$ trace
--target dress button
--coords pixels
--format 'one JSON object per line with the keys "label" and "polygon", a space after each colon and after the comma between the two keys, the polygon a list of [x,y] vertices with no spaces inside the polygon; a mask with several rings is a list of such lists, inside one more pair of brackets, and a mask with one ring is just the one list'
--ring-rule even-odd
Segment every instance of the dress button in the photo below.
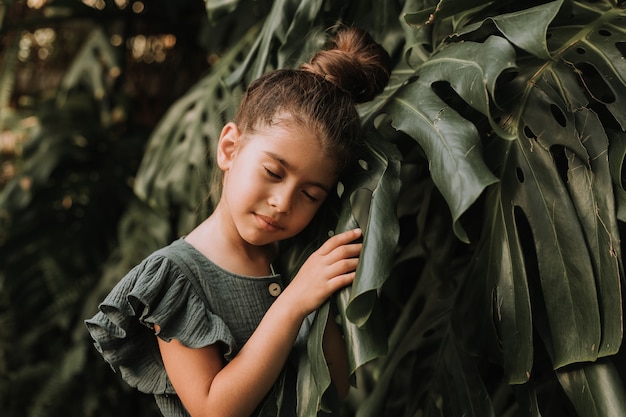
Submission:
{"label": "dress button", "polygon": [[282,292],[282,288],[281,287],[279,284],[274,282],[275,283],[271,283],[268,287],[269,292],[272,296],[276,297]]}

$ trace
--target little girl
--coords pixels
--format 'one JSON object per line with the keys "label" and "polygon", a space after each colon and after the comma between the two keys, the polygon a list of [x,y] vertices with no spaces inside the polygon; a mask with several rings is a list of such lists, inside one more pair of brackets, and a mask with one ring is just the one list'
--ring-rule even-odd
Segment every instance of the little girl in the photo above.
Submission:
{"label": "little girl", "polygon": [[[234,122],[225,125],[219,139],[216,162],[223,173],[221,198],[213,213],[190,233],[149,256],[122,279],[100,305],[100,311],[86,323],[99,351],[124,380],[141,391],[154,394],[163,416],[255,416],[282,371],[307,316],[313,312],[336,291],[352,283],[361,249],[359,229],[334,235],[307,259],[289,285],[272,267],[278,255],[278,243],[301,232],[309,224],[328,195],[333,192],[340,174],[358,155],[362,134],[355,103],[369,101],[388,83],[390,69],[389,54],[366,33],[354,28],[341,28],[331,43],[299,69],[275,70],[254,81],[246,91]],[[345,346],[336,323],[329,319],[322,344],[336,392],[343,399],[349,388]],[[289,415],[295,415],[296,398],[282,402],[292,406]]]}

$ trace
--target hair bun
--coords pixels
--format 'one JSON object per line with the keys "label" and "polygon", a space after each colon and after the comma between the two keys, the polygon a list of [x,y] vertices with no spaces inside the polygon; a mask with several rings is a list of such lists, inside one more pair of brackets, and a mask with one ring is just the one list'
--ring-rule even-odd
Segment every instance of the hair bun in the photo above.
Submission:
{"label": "hair bun", "polygon": [[391,60],[389,55],[381,45],[374,41],[368,33],[360,29],[352,27],[341,27],[330,42],[327,48],[316,53],[309,62],[302,65],[301,69],[318,75],[351,95],[354,102],[359,103],[367,102],[382,92],[389,80],[391,69]]}

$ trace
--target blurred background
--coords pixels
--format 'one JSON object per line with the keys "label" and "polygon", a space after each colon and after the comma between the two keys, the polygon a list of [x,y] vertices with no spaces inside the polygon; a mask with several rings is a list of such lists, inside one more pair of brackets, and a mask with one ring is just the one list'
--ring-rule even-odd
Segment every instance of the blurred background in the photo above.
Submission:
{"label": "blurred background", "polygon": [[[82,321],[94,314],[96,305],[112,282],[120,278],[123,270],[171,236],[169,227],[161,220],[145,228],[145,237],[120,249],[118,234],[129,232],[136,223],[129,214],[121,225],[123,213],[134,204],[139,204],[131,188],[149,136],[170,105],[210,70],[226,46],[265,12],[263,2],[253,2],[237,26],[209,26],[205,3],[200,0],[160,1],[101,0],[65,1],[28,0],[0,2],[0,191],[0,413],[4,416],[103,416],[111,415],[159,416],[152,398],[125,387],[92,347]],[[161,239],[150,239],[153,233],[162,234]]]}

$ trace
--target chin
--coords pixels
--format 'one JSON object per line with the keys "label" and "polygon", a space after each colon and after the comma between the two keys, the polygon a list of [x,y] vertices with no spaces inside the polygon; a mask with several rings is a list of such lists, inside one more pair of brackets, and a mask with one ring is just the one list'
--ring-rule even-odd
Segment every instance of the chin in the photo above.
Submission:
{"label": "chin", "polygon": [[282,239],[278,237],[270,236],[259,236],[258,232],[247,236],[242,236],[243,240],[250,245],[255,246],[266,246],[274,243]]}

